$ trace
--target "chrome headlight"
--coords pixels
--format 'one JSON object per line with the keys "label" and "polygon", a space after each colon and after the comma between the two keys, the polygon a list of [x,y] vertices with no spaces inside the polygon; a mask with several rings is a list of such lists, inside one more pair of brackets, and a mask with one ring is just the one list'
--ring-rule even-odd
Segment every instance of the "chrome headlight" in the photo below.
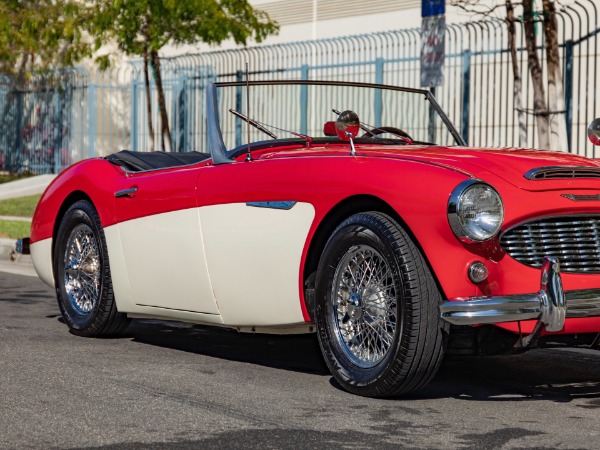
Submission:
{"label": "chrome headlight", "polygon": [[504,216],[503,204],[500,196],[493,187],[479,180],[466,180],[457,186],[451,194],[448,205],[448,217],[449,223],[455,235],[461,240],[481,242],[490,239],[496,235],[500,229]]}

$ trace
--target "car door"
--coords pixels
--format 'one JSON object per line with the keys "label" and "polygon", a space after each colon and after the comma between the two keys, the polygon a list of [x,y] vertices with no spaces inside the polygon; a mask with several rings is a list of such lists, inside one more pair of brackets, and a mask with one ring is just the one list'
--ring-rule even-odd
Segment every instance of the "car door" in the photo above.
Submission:
{"label": "car door", "polygon": [[173,310],[215,314],[219,314],[208,274],[196,200],[196,178],[200,167],[180,168],[130,174],[115,193],[116,211],[123,256],[132,298],[137,305]]}
{"label": "car door", "polygon": [[239,162],[208,167],[199,173],[197,191],[199,211],[208,267],[215,297],[224,323],[234,325],[277,326],[304,323],[300,297],[300,268],[303,252],[311,225],[315,216],[315,210],[312,204],[298,198],[283,180],[293,175],[284,171],[279,163],[274,161],[255,161],[251,163]]}

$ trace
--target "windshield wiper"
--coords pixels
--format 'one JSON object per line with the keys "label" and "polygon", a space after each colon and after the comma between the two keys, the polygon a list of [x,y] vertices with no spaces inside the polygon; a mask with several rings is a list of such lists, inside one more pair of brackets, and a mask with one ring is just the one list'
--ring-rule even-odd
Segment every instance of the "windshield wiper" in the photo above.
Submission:
{"label": "windshield wiper", "polygon": [[229,109],[229,113],[230,112],[239,118],[245,121],[250,125],[254,126],[254,127],[268,135],[273,139],[277,139],[277,136],[269,130],[264,127],[263,125],[256,121],[247,117],[244,115],[232,109]]}
{"label": "windshield wiper", "polygon": [[230,112],[248,123],[253,126],[267,134],[274,139],[277,139],[277,136],[269,130],[268,131],[267,127],[271,128],[288,133],[303,139],[309,143],[313,142],[313,138],[307,135],[283,129],[272,125],[268,125],[249,118],[238,112],[232,109],[229,109]]}

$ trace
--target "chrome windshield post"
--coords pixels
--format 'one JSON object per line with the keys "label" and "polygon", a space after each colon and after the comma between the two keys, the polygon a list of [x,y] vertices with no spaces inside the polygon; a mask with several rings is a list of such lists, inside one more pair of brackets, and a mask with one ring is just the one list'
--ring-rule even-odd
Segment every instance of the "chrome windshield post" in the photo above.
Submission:
{"label": "chrome windshield post", "polygon": [[215,83],[210,83],[207,87],[206,110],[207,108],[207,123],[208,145],[213,162],[216,165],[234,162],[227,157],[227,151],[223,139],[219,123],[218,101]]}

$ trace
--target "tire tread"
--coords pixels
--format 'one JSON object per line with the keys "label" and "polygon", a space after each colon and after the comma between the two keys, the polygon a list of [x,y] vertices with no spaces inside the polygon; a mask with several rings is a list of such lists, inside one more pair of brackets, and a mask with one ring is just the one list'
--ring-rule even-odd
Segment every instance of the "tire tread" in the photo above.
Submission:
{"label": "tire tread", "polygon": [[404,299],[404,331],[398,343],[398,353],[385,374],[373,382],[366,385],[358,385],[350,380],[341,379],[340,374],[336,374],[336,362],[329,361],[327,345],[321,341],[328,338],[319,331],[319,339],[327,362],[334,375],[346,389],[355,394],[372,397],[392,397],[410,394],[422,388],[429,383],[439,369],[444,353],[445,336],[448,332],[449,327],[439,316],[439,305],[442,299],[436,283],[423,256],[406,231],[393,219],[384,213],[372,211],[357,214],[348,218],[337,227],[326,246],[325,254],[336,234],[349,227],[360,226],[375,233],[382,241],[387,242],[396,258],[400,269],[401,282]]}
{"label": "tire tread", "polygon": [[68,230],[69,221],[78,214],[82,215],[84,222],[86,215],[90,222],[89,224],[95,233],[98,240],[98,245],[102,261],[101,273],[102,279],[97,309],[90,323],[82,327],[76,326],[63,305],[61,286],[58,274],[59,260],[62,250],[58,244],[54,254],[55,282],[58,302],[64,318],[73,334],[88,337],[111,337],[123,335],[131,320],[123,313],[118,312],[113,288],[106,240],[98,213],[92,204],[85,200],[79,200],[72,205],[64,215],[59,228],[57,240],[61,239],[61,234]]}

